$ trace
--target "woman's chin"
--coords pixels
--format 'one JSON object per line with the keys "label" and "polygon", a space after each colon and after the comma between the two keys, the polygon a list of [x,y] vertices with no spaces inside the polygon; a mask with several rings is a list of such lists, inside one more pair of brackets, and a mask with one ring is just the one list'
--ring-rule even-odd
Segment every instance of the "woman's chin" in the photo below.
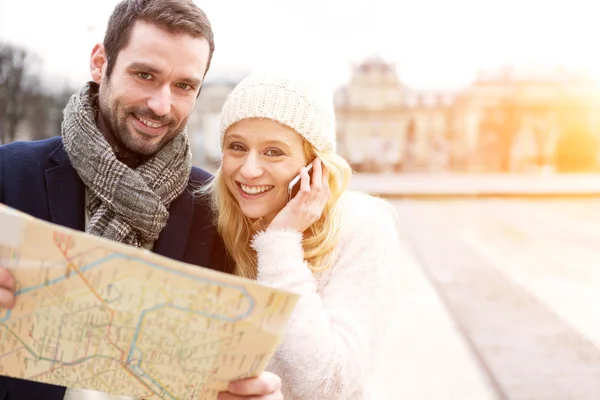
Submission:
{"label": "woman's chin", "polygon": [[251,209],[252,208],[242,208],[242,213],[248,218],[252,221],[254,222],[260,219],[264,218],[265,214],[263,211]]}
{"label": "woman's chin", "polygon": [[264,211],[252,210],[248,210],[242,209],[242,213],[247,217],[256,228],[262,228],[260,227],[266,228],[272,220],[277,213],[271,212],[266,214]]}

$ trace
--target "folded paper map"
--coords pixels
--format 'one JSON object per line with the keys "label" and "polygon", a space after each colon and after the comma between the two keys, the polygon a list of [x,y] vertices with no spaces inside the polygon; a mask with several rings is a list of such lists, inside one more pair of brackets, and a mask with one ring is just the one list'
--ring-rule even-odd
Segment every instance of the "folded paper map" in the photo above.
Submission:
{"label": "folded paper map", "polygon": [[213,399],[233,380],[257,375],[262,372],[282,339],[289,316],[297,300],[297,295],[261,285],[253,281],[182,263],[145,251],[38,220],[0,204],[0,266],[11,268],[17,282],[17,303],[13,310],[0,309],[0,375],[145,399]]}

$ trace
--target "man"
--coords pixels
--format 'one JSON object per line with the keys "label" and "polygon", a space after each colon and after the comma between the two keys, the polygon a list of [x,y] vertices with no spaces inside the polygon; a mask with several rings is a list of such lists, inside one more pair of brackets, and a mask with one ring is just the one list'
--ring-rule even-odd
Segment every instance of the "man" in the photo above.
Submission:
{"label": "man", "polygon": [[[90,60],[91,82],[85,85],[73,96],[65,109],[61,137],[36,142],[14,143],[0,147],[0,201],[35,217],[116,241],[148,249],[176,260],[230,272],[231,266],[211,220],[210,208],[192,197],[191,192],[210,178],[209,174],[192,166],[186,127],[214,52],[213,32],[207,16],[190,0],[123,0],[111,14],[103,43],[94,46]],[[44,399],[51,400],[97,398],[92,395],[59,387],[4,377],[0,377],[0,400],[17,400]],[[230,385],[229,392],[220,394],[222,399],[281,399],[280,379],[266,372],[258,378],[235,382]],[[0,268],[0,308],[11,308],[15,305],[14,280],[8,269]]]}

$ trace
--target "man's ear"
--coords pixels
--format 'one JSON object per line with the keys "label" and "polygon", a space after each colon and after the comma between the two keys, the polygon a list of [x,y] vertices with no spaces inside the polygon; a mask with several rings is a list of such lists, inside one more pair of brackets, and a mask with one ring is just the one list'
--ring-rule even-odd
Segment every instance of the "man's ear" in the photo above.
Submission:
{"label": "man's ear", "polygon": [[90,70],[93,81],[100,84],[107,61],[105,52],[104,45],[99,43],[94,46],[91,54],[90,61]]}

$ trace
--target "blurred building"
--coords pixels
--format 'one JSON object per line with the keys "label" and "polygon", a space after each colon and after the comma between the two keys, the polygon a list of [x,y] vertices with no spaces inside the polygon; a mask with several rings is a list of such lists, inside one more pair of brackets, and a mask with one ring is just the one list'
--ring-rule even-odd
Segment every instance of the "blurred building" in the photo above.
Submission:
{"label": "blurred building", "polygon": [[452,158],[459,161],[461,167],[470,171],[517,172],[552,168],[558,141],[575,123],[578,128],[590,132],[598,132],[600,127],[598,116],[598,87],[583,74],[561,69],[533,70],[510,68],[481,71],[474,83],[459,94],[453,106],[452,136],[453,146]]}
{"label": "blurred building", "polygon": [[208,74],[203,85],[201,92],[193,112],[188,123],[188,129],[192,151],[194,165],[200,166],[212,170],[217,166],[221,158],[220,137],[219,129],[220,113],[228,95],[239,82],[247,75],[247,71],[217,71]]}
{"label": "blurred building", "polygon": [[[354,67],[349,83],[338,90],[335,97],[338,128],[339,153],[348,159],[356,170],[373,172],[396,171],[400,172],[449,170],[475,172],[526,172],[553,168],[558,144],[564,136],[580,132],[593,136],[600,132],[599,91],[597,85],[583,74],[562,69],[536,70],[505,68],[481,72],[471,85],[459,91],[451,93],[412,90],[401,82],[393,65],[378,59],[370,59]],[[597,146],[590,139],[591,152],[599,154]]]}
{"label": "blurred building", "polygon": [[369,59],[354,67],[349,83],[335,92],[335,99],[339,153],[349,161],[355,170],[372,172],[409,171],[440,169],[446,168],[447,152],[448,126],[453,95],[448,93],[414,91],[407,87],[400,81],[394,65],[377,58]]}

